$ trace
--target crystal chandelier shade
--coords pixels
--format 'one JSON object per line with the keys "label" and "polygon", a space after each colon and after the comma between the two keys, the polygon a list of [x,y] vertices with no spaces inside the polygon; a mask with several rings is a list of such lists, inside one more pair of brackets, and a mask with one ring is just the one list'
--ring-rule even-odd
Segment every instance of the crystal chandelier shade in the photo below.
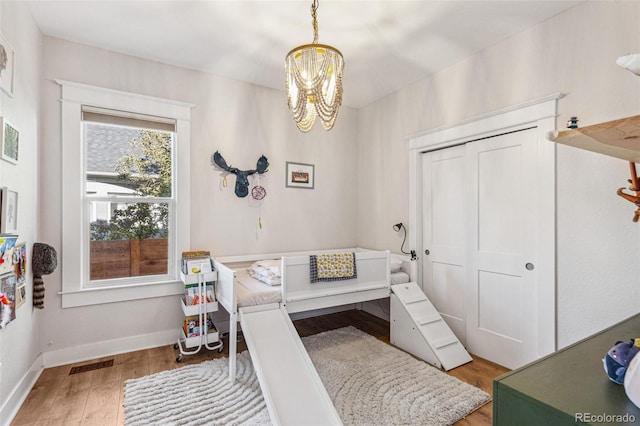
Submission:
{"label": "crystal chandelier shade", "polygon": [[314,0],[311,10],[313,19],[314,37],[313,43],[299,46],[293,49],[287,54],[285,62],[286,76],[286,89],[289,109],[299,129],[304,132],[308,132],[312,127],[317,116],[321,119],[323,128],[328,131],[333,127],[342,101],[342,78],[344,66],[343,56],[339,51],[331,46],[317,43],[317,23],[316,12],[318,5],[317,0]]}

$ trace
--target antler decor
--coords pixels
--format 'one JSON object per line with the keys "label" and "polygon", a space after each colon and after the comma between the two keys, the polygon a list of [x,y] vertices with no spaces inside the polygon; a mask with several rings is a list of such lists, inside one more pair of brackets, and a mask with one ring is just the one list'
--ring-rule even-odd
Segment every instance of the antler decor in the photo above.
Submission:
{"label": "antler decor", "polygon": [[227,165],[226,161],[217,150],[212,157],[212,164],[229,173],[235,174],[236,176],[235,194],[239,197],[246,197],[248,194],[248,184],[249,186],[248,176],[255,174],[255,173],[262,174],[268,171],[268,165],[269,167],[268,159],[263,155],[257,160],[256,169],[250,170],[240,170],[237,168]]}
{"label": "antler decor", "polygon": [[638,181],[638,177],[636,171],[636,167],[634,162],[629,162],[630,167],[631,177],[628,181],[631,185],[628,189],[635,192],[636,196],[623,192],[625,188],[619,188],[616,193],[623,198],[635,204],[637,208],[634,214],[633,222],[637,222],[640,218],[640,186]]}

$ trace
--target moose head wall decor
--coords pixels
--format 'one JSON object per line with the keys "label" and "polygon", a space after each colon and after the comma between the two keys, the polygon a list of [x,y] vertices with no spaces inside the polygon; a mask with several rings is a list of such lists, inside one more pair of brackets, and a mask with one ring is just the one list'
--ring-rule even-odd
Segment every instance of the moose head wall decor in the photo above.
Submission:
{"label": "moose head wall decor", "polygon": [[224,171],[236,175],[235,194],[239,197],[246,197],[248,194],[248,187],[249,185],[248,176],[255,174],[255,173],[262,174],[268,171],[268,165],[269,167],[268,159],[263,155],[257,160],[256,169],[250,170],[240,170],[237,168],[227,165],[226,161],[217,150],[212,157],[212,162],[214,166],[217,166]]}

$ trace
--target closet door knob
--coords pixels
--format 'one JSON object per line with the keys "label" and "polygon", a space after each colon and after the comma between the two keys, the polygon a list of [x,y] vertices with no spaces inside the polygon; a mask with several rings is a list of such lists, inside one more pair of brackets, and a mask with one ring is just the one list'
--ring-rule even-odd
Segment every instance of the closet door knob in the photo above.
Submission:
{"label": "closet door knob", "polygon": [[534,270],[534,264],[530,263],[526,263],[525,268],[530,271],[533,270]]}
{"label": "closet door knob", "polygon": [[430,253],[431,252],[427,249],[426,248],[424,252],[427,257]]}

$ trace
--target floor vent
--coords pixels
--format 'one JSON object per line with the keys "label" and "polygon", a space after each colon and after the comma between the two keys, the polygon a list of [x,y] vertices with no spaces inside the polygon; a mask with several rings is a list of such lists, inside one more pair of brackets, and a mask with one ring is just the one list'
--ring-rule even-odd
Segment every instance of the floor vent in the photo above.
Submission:
{"label": "floor vent", "polygon": [[114,359],[109,359],[111,360],[102,361],[90,364],[74,367],[71,368],[69,375],[77,374],[104,368],[111,367],[114,365]]}

